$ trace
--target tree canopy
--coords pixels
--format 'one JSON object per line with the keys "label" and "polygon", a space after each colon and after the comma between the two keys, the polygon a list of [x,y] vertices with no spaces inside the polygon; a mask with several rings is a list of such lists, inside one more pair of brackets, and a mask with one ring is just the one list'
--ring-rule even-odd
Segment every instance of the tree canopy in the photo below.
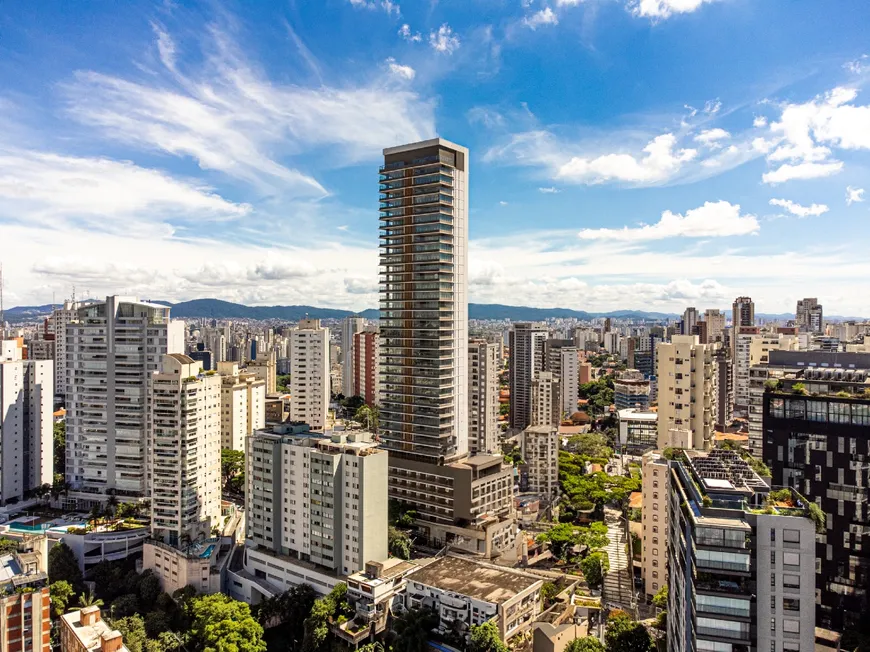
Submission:
{"label": "tree canopy", "polygon": [[72,550],[67,544],[60,542],[52,547],[48,554],[48,575],[50,582],[67,581],[76,591],[80,590],[82,583],[82,574],[77,560]]}
{"label": "tree canopy", "polygon": [[602,472],[585,474],[585,461],[581,456],[559,450],[559,480],[564,499],[562,503],[563,507],[561,520],[574,520],[577,511],[594,510],[598,516],[603,512],[603,506],[608,503],[622,503],[631,492],[640,490],[641,482],[638,478],[621,476],[612,476]]}
{"label": "tree canopy", "polygon": [[654,648],[653,640],[643,625],[631,619],[625,612],[619,611],[612,613],[607,621],[605,633],[606,652],[651,652]]}
{"label": "tree canopy", "polygon": [[610,446],[610,442],[606,435],[598,432],[589,432],[572,436],[568,441],[568,448],[574,453],[588,459],[600,459],[604,458],[608,459],[613,456],[613,451]]}
{"label": "tree canopy", "polygon": [[408,560],[411,558],[412,544],[410,537],[407,533],[400,529],[390,525],[388,532],[388,544],[389,554],[400,559]]}
{"label": "tree canopy", "polygon": [[67,580],[60,580],[50,584],[49,588],[51,601],[54,608],[55,615],[59,617],[65,613],[70,602],[75,593],[73,586]]}
{"label": "tree canopy", "polygon": [[607,527],[604,523],[596,522],[587,527],[580,526],[569,523],[560,523],[553,526],[546,532],[538,535],[538,541],[547,541],[550,545],[550,549],[554,556],[566,561],[570,555],[570,550],[575,546],[588,549],[587,551],[605,547],[608,542]]}
{"label": "tree canopy", "polygon": [[393,647],[394,652],[425,652],[432,629],[438,625],[439,618],[433,611],[426,609],[411,609],[396,620],[393,629],[396,635],[395,643]]}
{"label": "tree canopy", "polygon": [[350,609],[346,599],[347,587],[345,583],[338,583],[329,594],[315,601],[311,609],[310,614],[304,623],[304,636],[302,649],[306,652],[317,652],[327,640],[329,633],[329,621],[350,613]]}
{"label": "tree canopy", "polygon": [[603,581],[604,574],[610,570],[609,557],[605,551],[597,551],[592,553],[580,561],[580,567],[583,573],[587,583],[591,587],[597,587],[601,585]]}
{"label": "tree canopy", "polygon": [[233,489],[232,482],[235,477],[243,473],[245,469],[245,457],[244,452],[230,449],[221,449],[221,470],[225,488],[229,489]]}
{"label": "tree canopy", "polygon": [[508,652],[508,647],[501,639],[499,630],[491,620],[478,625],[471,625],[469,652]]}
{"label": "tree canopy", "polygon": [[575,639],[568,644],[563,652],[605,652],[605,647],[598,639],[592,636],[587,636],[587,637]]}
{"label": "tree canopy", "polygon": [[266,652],[266,646],[263,640],[263,628],[251,615],[249,606],[245,603],[234,600],[223,594],[215,594],[193,598],[189,607],[192,618],[190,633],[192,642],[196,648],[205,652]]}

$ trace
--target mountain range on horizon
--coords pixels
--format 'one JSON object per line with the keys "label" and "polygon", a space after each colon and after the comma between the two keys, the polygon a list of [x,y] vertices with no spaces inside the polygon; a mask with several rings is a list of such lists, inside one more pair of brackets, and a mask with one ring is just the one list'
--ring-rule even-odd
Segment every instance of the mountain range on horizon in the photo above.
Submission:
{"label": "mountain range on horizon", "polygon": [[[174,303],[161,300],[151,300],[172,308],[172,316],[180,318],[236,319],[296,321],[307,317],[321,319],[340,319],[347,316],[356,315],[370,319],[377,319],[380,311],[374,308],[356,312],[348,310],[301,305],[289,306],[249,306],[217,299],[207,298]],[[549,319],[571,318],[583,321],[607,317],[619,319],[658,321],[680,318],[680,314],[634,310],[618,310],[602,312],[590,312],[565,308],[542,308],[496,304],[483,304],[469,303],[469,318],[481,320],[542,321]],[[51,304],[36,306],[20,306],[5,310],[4,318],[11,323],[25,323],[47,317],[55,306]],[[769,314],[757,313],[757,318],[769,321],[781,321],[795,318],[792,313]],[[835,320],[864,319],[860,317],[831,316],[826,319]]]}

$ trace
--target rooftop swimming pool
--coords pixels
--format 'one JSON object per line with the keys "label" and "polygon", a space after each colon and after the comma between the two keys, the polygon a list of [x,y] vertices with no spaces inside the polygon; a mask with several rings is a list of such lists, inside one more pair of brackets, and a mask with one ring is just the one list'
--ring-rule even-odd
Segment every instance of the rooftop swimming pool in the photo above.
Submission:
{"label": "rooftop swimming pool", "polygon": [[199,555],[200,558],[209,558],[212,554],[215,548],[215,544],[211,544],[206,548],[204,552]]}

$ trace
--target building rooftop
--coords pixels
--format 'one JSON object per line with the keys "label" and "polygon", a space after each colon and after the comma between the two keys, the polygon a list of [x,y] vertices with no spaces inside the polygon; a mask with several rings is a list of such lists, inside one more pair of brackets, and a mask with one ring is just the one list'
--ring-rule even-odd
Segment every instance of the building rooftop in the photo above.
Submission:
{"label": "building rooftop", "polygon": [[411,574],[408,579],[414,582],[457,593],[476,599],[498,604],[504,603],[519,593],[542,581],[541,579],[524,573],[480,563],[470,559],[452,556],[445,556],[434,561],[422,569]]}
{"label": "building rooftop", "polygon": [[[121,637],[121,633],[116,630],[111,630],[108,624],[101,619],[100,606],[91,606],[64,614],[62,618],[82,644],[88,650],[98,651],[102,649],[104,640],[116,639]],[[128,652],[128,648],[122,643],[116,652]]]}
{"label": "building rooftop", "polygon": [[639,409],[637,408],[626,408],[618,411],[619,419],[629,419],[637,421],[648,421],[652,422],[657,421],[658,415],[656,411]]}

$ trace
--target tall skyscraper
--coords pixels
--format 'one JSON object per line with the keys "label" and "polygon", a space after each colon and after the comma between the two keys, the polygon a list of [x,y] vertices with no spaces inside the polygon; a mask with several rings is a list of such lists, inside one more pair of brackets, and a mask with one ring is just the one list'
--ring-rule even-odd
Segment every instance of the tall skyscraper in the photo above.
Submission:
{"label": "tall skyscraper", "polygon": [[560,382],[553,372],[543,371],[537,373],[532,383],[532,407],[531,426],[549,426],[557,429],[561,421],[561,399]]}
{"label": "tall skyscraper", "polygon": [[498,345],[481,339],[474,339],[469,342],[469,447],[471,454],[484,453],[496,453],[498,441]]}
{"label": "tall skyscraper", "polygon": [[802,332],[807,332],[817,334],[824,334],[824,323],[822,306],[816,298],[806,298],[802,300],[798,300],[796,308],[796,324]]}
{"label": "tall skyscraper", "polygon": [[168,354],[163,357],[160,370],[153,372],[149,380],[149,444],[150,494],[152,514],[152,537],[173,546],[209,537],[213,526],[218,525],[221,515],[221,377],[214,372],[203,373],[201,363],[183,354]]}
{"label": "tall skyscraper", "polygon": [[54,386],[52,361],[21,360],[21,349],[10,341],[0,340],[0,504],[6,505],[10,500],[22,500],[27,491],[53,481],[53,398]]}
{"label": "tall skyscraper", "polygon": [[245,451],[245,439],[257,429],[265,427],[266,380],[256,378],[256,374],[240,370],[236,363],[228,362],[219,362],[218,367],[221,380],[221,447],[239,451]]}
{"label": "tall skyscraper", "polygon": [[684,312],[682,318],[682,328],[681,333],[684,335],[694,335],[693,330],[696,326],[699,320],[699,314],[697,308],[693,307],[688,307]]}
{"label": "tall skyscraper", "polygon": [[147,468],[147,411],[146,398],[149,378],[159,367],[164,354],[184,352],[184,323],[178,321],[170,322],[170,309],[166,306],[142,302],[132,297],[110,296],[106,300],[81,306],[67,328],[68,364],[66,477],[72,488],[68,499],[75,500],[83,507],[106,501],[110,491],[123,500],[146,497],[148,492]]}
{"label": "tall skyscraper", "polygon": [[329,329],[322,326],[319,319],[302,319],[291,333],[291,345],[290,416],[291,420],[309,424],[313,430],[322,430],[326,428],[330,396]]}
{"label": "tall skyscraper", "polygon": [[346,397],[350,397],[354,395],[354,381],[356,377],[355,365],[356,361],[355,350],[355,334],[365,329],[365,319],[360,317],[348,316],[342,321],[341,332],[341,352],[342,374],[342,393]]}
{"label": "tall skyscraper", "polygon": [[549,336],[545,326],[526,322],[514,323],[509,334],[509,351],[510,424],[513,429],[523,429],[531,424],[532,412],[532,382],[537,373],[545,369],[545,342]]}
{"label": "tall skyscraper", "polygon": [[380,172],[381,220],[380,270],[381,280],[381,365],[383,402],[380,413],[380,428],[385,447],[407,458],[438,464],[461,457],[468,451],[467,352],[468,330],[467,288],[468,284],[468,149],[439,138],[384,150],[384,164]]}
{"label": "tall skyscraper", "polygon": [[704,317],[704,321],[706,324],[706,342],[701,342],[704,343],[722,341],[724,336],[725,324],[725,315],[722,311],[713,309],[706,309]]}
{"label": "tall skyscraper", "polygon": [[353,379],[351,396],[360,396],[370,406],[380,404],[379,351],[379,341],[380,335],[377,329],[360,331],[354,334],[353,339],[354,344],[351,353],[353,357],[352,365]]}
{"label": "tall skyscraper", "polygon": [[484,556],[494,556],[513,544],[515,536],[511,470],[504,466],[500,455],[469,456],[468,397],[468,312],[467,308],[468,262],[468,149],[438,138],[417,143],[385,149],[380,175],[381,390],[380,437],[389,454],[390,497],[414,508],[423,534],[435,545],[450,543]]}
{"label": "tall skyscraper", "polygon": [[55,394],[65,396],[68,392],[67,386],[68,380],[68,366],[67,326],[76,316],[80,304],[72,300],[66,300],[62,307],[54,310],[50,319],[49,330],[54,333],[55,341],[54,376]]}
{"label": "tall skyscraper", "polygon": [[714,426],[718,410],[718,366],[715,357],[716,344],[700,344],[697,336],[674,335],[671,343],[661,343],[657,344],[658,412],[659,448],[673,447],[708,450],[712,446]]}
{"label": "tall skyscraper", "polygon": [[750,327],[755,325],[754,301],[749,297],[737,297],[732,305],[732,318],[730,342],[731,347],[732,359],[735,353],[736,339],[736,334],[742,326]]}

